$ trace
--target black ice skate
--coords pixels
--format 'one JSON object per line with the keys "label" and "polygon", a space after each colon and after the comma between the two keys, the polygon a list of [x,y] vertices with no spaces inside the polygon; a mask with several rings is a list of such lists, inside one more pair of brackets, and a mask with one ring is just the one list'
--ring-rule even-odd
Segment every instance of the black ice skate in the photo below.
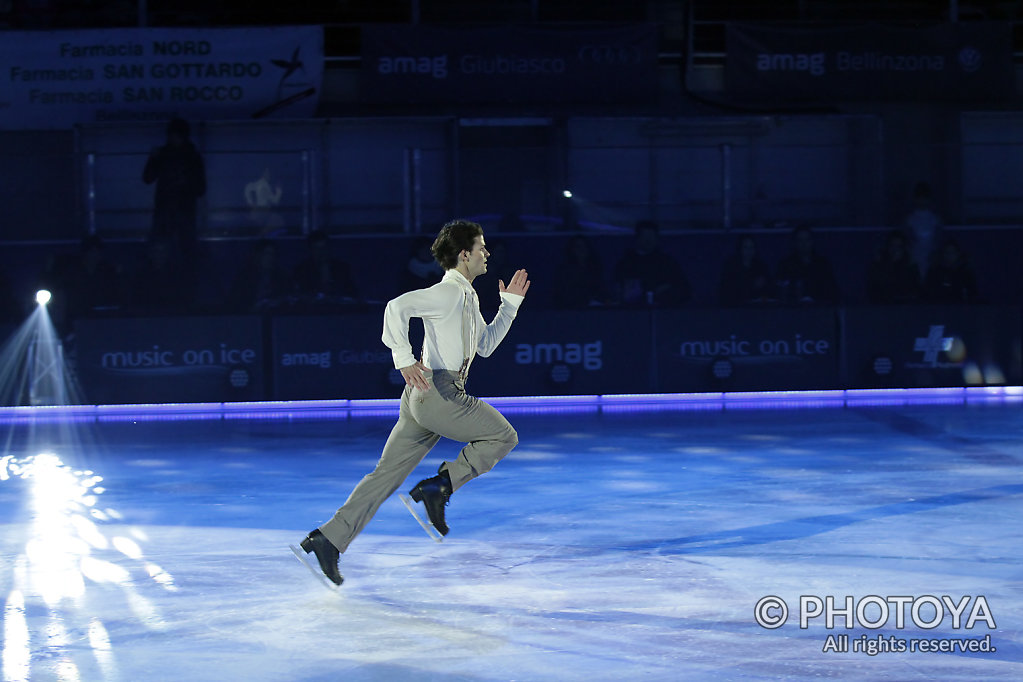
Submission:
{"label": "black ice skate", "polygon": [[[431,526],[441,536],[448,535],[449,529],[445,521],[445,508],[452,493],[452,488],[448,474],[443,471],[436,476],[422,481],[410,490],[409,495],[416,502],[422,502],[426,510]],[[406,505],[415,514],[414,508],[406,501]],[[430,535],[440,542],[440,537]]]}
{"label": "black ice skate", "polygon": [[305,539],[300,543],[301,550],[308,554],[313,553],[318,561],[320,570],[318,571],[305,555],[303,555],[293,544],[289,546],[298,559],[304,563],[328,588],[335,589],[343,583],[343,578],[338,569],[339,551],[319,530],[315,529],[309,533]]}

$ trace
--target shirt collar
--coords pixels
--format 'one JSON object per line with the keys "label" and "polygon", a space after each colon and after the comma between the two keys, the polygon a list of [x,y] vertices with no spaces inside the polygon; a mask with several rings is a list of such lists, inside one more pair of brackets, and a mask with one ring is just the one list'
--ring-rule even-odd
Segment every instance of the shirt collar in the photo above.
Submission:
{"label": "shirt collar", "polygon": [[472,293],[476,293],[471,283],[465,276],[455,269],[450,269],[445,271],[443,281],[452,281],[459,285],[462,289]]}

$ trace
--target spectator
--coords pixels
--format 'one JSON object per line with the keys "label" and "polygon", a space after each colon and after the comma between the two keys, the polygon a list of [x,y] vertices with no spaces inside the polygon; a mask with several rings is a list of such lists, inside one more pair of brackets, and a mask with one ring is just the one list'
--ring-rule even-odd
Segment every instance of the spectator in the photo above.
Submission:
{"label": "spectator", "polygon": [[906,219],[906,227],[909,234],[911,257],[917,266],[920,274],[920,279],[924,278],[934,258],[935,250],[941,241],[942,221],[933,206],[931,189],[928,183],[920,182],[915,186],[913,199],[914,207]]}
{"label": "spectator", "polygon": [[673,307],[688,301],[691,297],[690,286],[679,265],[673,258],[661,249],[658,224],[647,219],[636,223],[633,247],[617,262],[614,279],[616,301],[621,305],[631,307],[644,306]]}
{"label": "spectator", "polygon": [[258,312],[279,306],[286,300],[289,292],[289,279],[287,273],[279,264],[277,248],[273,242],[263,238],[255,243],[247,261],[236,276],[229,292],[228,302],[231,309],[241,312]]}
{"label": "spectator", "polygon": [[152,150],[143,171],[143,181],[147,184],[155,184],[154,208],[151,238],[169,238],[171,244],[188,258],[194,253],[197,235],[197,200],[206,194],[206,177],[203,159],[189,138],[190,130],[188,122],[178,117],[170,121],[167,127],[167,140],[165,144]]}
{"label": "spectator", "polygon": [[812,233],[809,227],[803,226],[794,229],[792,235],[792,247],[789,254],[780,262],[776,274],[777,287],[780,300],[787,303],[814,304],[836,304],[839,300],[839,291],[832,267],[828,259],[816,251]]}
{"label": "spectator", "polygon": [[68,316],[75,318],[97,311],[119,307],[123,303],[122,274],[121,269],[107,258],[104,241],[97,235],[90,235],[82,240],[79,253],[66,264],[62,272],[58,273],[56,279],[60,297],[66,302]]}
{"label": "spectator", "polygon": [[724,306],[761,305],[770,301],[772,297],[771,288],[771,280],[769,268],[757,253],[756,243],[752,236],[746,235],[739,238],[733,253],[724,263],[719,286],[719,303]]}
{"label": "spectator", "polygon": [[358,297],[358,289],[351,275],[349,264],[331,256],[329,236],[323,230],[316,230],[307,235],[307,257],[294,268],[292,279],[295,293],[307,302],[313,301],[332,302],[351,302]]}
{"label": "spectator", "polygon": [[186,312],[190,310],[195,300],[194,270],[191,263],[184,264],[179,258],[175,257],[174,246],[169,236],[156,236],[148,241],[145,254],[134,272],[131,302],[145,314],[165,314]]}
{"label": "spectator", "polygon": [[78,250],[68,253],[50,255],[41,278],[36,284],[36,288],[46,288],[54,295],[47,307],[50,317],[55,326],[63,332],[69,331],[67,324],[96,311],[119,307],[123,302],[122,270],[107,259],[102,239],[94,234],[82,239]]}
{"label": "spectator", "polygon": [[868,273],[867,292],[869,302],[876,304],[897,304],[910,303],[918,300],[921,292],[921,278],[917,265],[912,259],[907,249],[905,234],[899,230],[894,230],[888,233],[883,247],[876,255]]}
{"label": "spectator", "polygon": [[404,292],[428,287],[440,281],[444,271],[436,261],[431,250],[432,240],[427,237],[419,237],[413,241],[405,267],[400,276],[400,290]]}
{"label": "spectator", "polygon": [[943,303],[969,303],[978,301],[978,295],[975,274],[966,257],[957,242],[947,238],[943,243],[939,252],[940,258],[928,271],[924,287],[925,298],[930,302]]}
{"label": "spectator", "polygon": [[554,290],[555,304],[560,309],[578,309],[603,305],[606,297],[603,268],[598,255],[590,242],[585,236],[577,235],[569,239],[557,270]]}

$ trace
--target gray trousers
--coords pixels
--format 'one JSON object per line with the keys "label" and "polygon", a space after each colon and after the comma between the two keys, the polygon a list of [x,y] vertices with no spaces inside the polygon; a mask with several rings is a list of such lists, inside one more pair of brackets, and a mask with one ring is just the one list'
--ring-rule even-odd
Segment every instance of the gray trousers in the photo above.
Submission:
{"label": "gray trousers", "polygon": [[361,480],[342,507],[319,530],[342,553],[368,523],[384,500],[391,496],[442,437],[467,443],[455,461],[444,462],[439,470],[448,472],[454,492],[469,481],[488,471],[516,446],[518,439],[516,431],[496,409],[482,401],[465,393],[464,382],[457,373],[444,370],[436,370],[425,375],[432,388],[426,392],[406,386],[401,398],[399,419],[391,431],[375,469]]}

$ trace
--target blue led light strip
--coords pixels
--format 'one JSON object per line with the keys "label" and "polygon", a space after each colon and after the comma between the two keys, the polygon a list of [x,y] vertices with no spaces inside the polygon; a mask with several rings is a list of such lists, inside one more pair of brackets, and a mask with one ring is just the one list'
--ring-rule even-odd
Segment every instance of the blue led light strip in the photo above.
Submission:
{"label": "blue led light strip", "polygon": [[[930,404],[1004,403],[1023,402],[1023,386],[969,387],[914,389],[859,389],[761,392],[648,394],[499,397],[483,399],[504,411],[523,413],[666,411],[693,409],[701,410],[774,409]],[[27,421],[105,421],[219,418],[229,419],[320,418],[352,418],[362,416],[388,416],[398,413],[398,399],[183,403],[111,405],[32,406],[0,407],[0,423],[6,424]]]}

